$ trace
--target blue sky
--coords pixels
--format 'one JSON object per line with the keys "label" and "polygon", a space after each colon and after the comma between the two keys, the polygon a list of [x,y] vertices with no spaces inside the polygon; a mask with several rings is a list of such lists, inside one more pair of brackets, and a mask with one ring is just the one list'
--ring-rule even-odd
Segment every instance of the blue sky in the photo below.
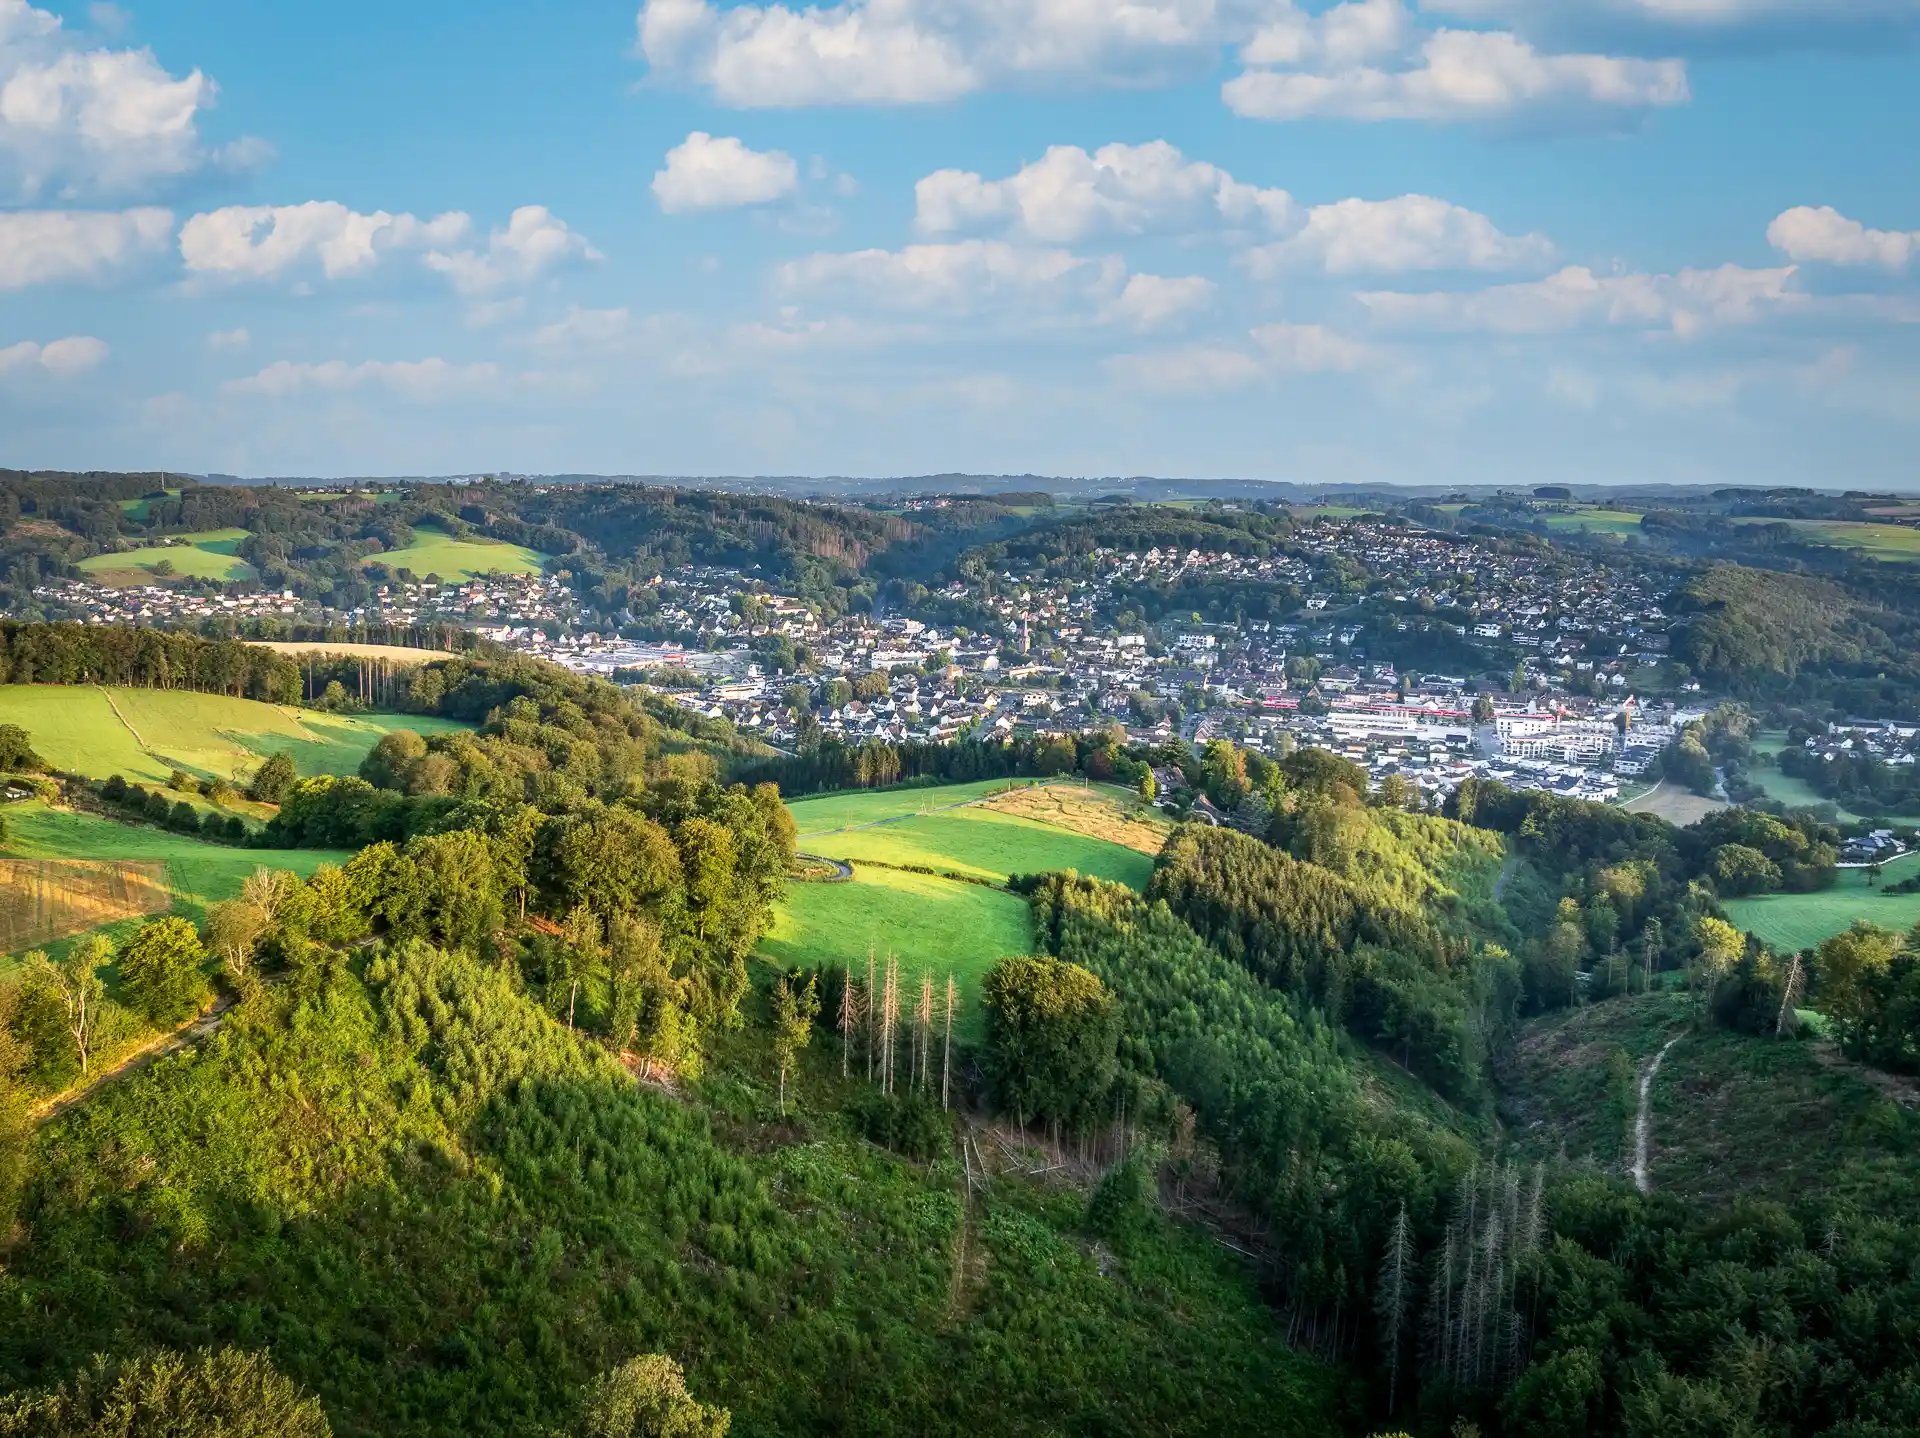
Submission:
{"label": "blue sky", "polygon": [[1146,473],[1348,483],[1713,482],[1920,488],[1920,0],[860,0],[814,8],[688,0],[289,5],[203,0],[112,6],[0,0],[0,409],[5,464],[291,474],[595,471],[672,474]]}

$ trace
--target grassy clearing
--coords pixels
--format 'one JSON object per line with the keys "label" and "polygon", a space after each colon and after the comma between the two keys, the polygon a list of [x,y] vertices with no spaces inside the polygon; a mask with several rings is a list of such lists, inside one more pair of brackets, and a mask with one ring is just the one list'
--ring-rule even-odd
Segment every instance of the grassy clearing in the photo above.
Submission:
{"label": "grassy clearing", "polygon": [[840,833],[808,837],[803,844],[807,850],[827,857],[894,865],[920,866],[1000,883],[1013,875],[1067,869],[1143,889],[1151,876],[1152,860],[1137,849],[981,808],[969,807]]}
{"label": "grassy clearing", "polygon": [[[1641,1067],[1671,1038],[1682,1035],[1664,1060],[1651,1092],[1651,1178],[1655,1189],[1718,1205],[1749,1197],[1788,1201],[1821,1191],[1852,1193],[1866,1201],[1888,1184],[1911,1183],[1901,1175],[1920,1151],[1920,1115],[1904,1110],[1869,1078],[1818,1042],[1749,1037],[1722,1030],[1691,1030],[1689,1000],[1684,995],[1657,994],[1604,1002],[1527,1025],[1499,1065],[1503,1117],[1522,1157],[1565,1160],[1617,1175],[1626,1174]],[[1823,1136],[1819,1145],[1795,1141],[1807,1133]]]}
{"label": "grassy clearing", "polygon": [[[149,495],[136,498],[117,501],[121,511],[136,523],[143,524],[149,522],[153,500]],[[180,492],[176,487],[163,491],[169,497],[177,496]]]}
{"label": "grassy clearing", "polygon": [[1849,927],[1857,918],[1900,933],[1920,923],[1920,894],[1889,894],[1882,890],[1916,872],[1914,856],[1910,855],[1886,865],[1879,885],[1869,884],[1867,870],[1841,869],[1832,888],[1806,894],[1777,894],[1727,900],[1722,903],[1733,923],[1785,953],[1814,946]]}
{"label": "grassy clearing", "polygon": [[1157,856],[1173,826],[1130,791],[1109,785],[1083,787],[1069,783],[1013,790],[985,801],[980,808],[1060,828],[1077,834],[1114,843],[1152,857]]}
{"label": "grassy clearing", "polygon": [[164,864],[154,861],[113,861],[59,860],[0,860],[0,952],[19,953],[110,924],[165,911],[172,903]]}
{"label": "grassy clearing", "polygon": [[1808,542],[1855,551],[1870,558],[1890,562],[1909,563],[1920,562],[1920,528],[1905,525],[1831,520],[1783,520],[1753,516],[1734,518],[1733,523],[1747,525],[1786,524]]}
{"label": "grassy clearing", "polygon": [[91,556],[78,562],[77,568],[104,584],[140,585],[152,582],[161,563],[169,564],[176,576],[232,582],[254,579],[258,575],[251,565],[236,556],[239,543],[250,536],[247,530],[234,528],[170,536],[173,542],[150,545],[128,551]]}
{"label": "grassy clearing", "polygon": [[1601,508],[1585,508],[1565,513],[1550,513],[1542,516],[1550,530],[1578,530],[1582,532],[1624,536],[1639,532],[1644,516],[1638,512]]}
{"label": "grassy clearing", "polygon": [[794,801],[788,805],[801,837],[930,812],[981,799],[1019,785],[1022,781],[998,779],[939,786],[911,787],[866,791],[846,791]]}
{"label": "grassy clearing", "polygon": [[58,770],[104,779],[118,772],[132,782],[164,785],[175,767],[205,779],[242,779],[269,753],[287,751],[302,774],[351,774],[383,735],[401,727],[428,734],[463,727],[439,718],[375,714],[338,715],[181,690],[0,685],[0,722],[19,724],[31,734],[36,750]]}
{"label": "grassy clearing", "polygon": [[999,882],[1015,874],[1067,869],[1144,888],[1166,830],[1155,823],[1127,819],[1124,792],[1111,787],[1083,790],[1064,784],[1041,787],[1002,780],[934,787],[836,794],[790,804],[804,850],[827,857],[893,865],[919,866]]}
{"label": "grassy clearing", "polygon": [[417,576],[437,575],[444,581],[463,582],[489,573],[512,574],[539,574],[545,569],[546,557],[525,547],[485,538],[460,539],[425,528],[416,528],[412,544],[368,558],[367,563],[379,563],[392,570],[407,569]]}
{"label": "grassy clearing", "polygon": [[963,1008],[955,1032],[971,1042],[983,1034],[978,998],[984,974],[999,958],[1032,950],[1033,939],[1028,906],[1022,898],[994,889],[925,875],[866,867],[849,883],[793,883],[759,952],[778,966],[811,968],[836,964],[863,969],[868,955],[898,954],[908,990],[916,994],[919,974],[928,973],[940,984],[950,972],[959,981]]}
{"label": "grassy clearing", "polygon": [[[37,800],[7,806],[6,856],[24,860],[82,860],[163,865],[171,910],[199,919],[208,905],[236,896],[244,879],[258,867],[290,870],[305,876],[324,863],[343,863],[351,855],[335,851],[246,849],[218,846],[152,827],[124,824],[94,815],[53,808]],[[108,926],[110,932],[132,926],[132,919]]]}
{"label": "grassy clearing", "polygon": [[1629,812],[1649,814],[1666,820],[1680,827],[1685,827],[1729,806],[1724,801],[1697,795],[1670,782],[1663,782],[1621,806]]}

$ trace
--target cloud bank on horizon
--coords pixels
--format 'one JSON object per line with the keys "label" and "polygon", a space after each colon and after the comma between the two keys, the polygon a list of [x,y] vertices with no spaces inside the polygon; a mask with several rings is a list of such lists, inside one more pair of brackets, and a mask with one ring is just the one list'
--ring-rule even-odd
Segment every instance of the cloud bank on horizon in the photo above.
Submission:
{"label": "cloud bank on horizon", "polygon": [[1231,474],[1312,482],[1690,481],[1920,486],[1920,162],[1914,155],[1917,0],[852,0],[822,5],[643,0],[623,32],[587,15],[540,23],[504,3],[474,6],[457,47],[427,18],[352,0],[321,15],[223,0],[163,12],[0,0],[0,408],[21,465],[239,471],[1021,472]]}

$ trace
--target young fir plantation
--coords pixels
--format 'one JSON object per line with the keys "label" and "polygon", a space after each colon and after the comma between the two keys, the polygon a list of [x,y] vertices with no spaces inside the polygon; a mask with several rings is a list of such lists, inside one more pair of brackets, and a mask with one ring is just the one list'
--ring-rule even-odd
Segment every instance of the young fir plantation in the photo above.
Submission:
{"label": "young fir plantation", "polygon": [[[12,953],[0,995],[0,1434],[1044,1434],[1822,1435],[1881,1438],[1920,1430],[1919,940],[1869,925],[1778,953],[1728,923],[1724,903],[1759,869],[1812,891],[1834,863],[1830,829],[1734,809],[1685,830],[1616,809],[1471,782],[1436,814],[1329,753],[1131,748],[1112,735],[783,758],[664,701],[527,660],[473,653],[383,674],[380,713],[320,714],[365,656],[300,666],[272,650],[110,628],[18,627],[0,633],[8,677],[156,716],[202,696],[264,711],[190,753],[167,728],[99,723],[97,746],[36,719],[58,707],[15,699],[0,762],[28,799],[8,807],[5,872]],[[1155,770],[1177,774],[1237,826],[1170,822],[1140,802]],[[1818,1126],[1818,1143],[1782,1139],[1779,1112]]]}

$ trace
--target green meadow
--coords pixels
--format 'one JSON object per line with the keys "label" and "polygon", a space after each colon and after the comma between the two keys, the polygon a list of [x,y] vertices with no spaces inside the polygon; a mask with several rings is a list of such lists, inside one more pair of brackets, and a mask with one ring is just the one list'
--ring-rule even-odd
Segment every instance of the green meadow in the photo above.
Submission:
{"label": "green meadow", "polygon": [[1888,894],[1883,889],[1919,871],[1920,859],[1910,855],[1886,865],[1878,885],[1870,885],[1866,870],[1841,869],[1832,888],[1805,894],[1775,894],[1722,901],[1731,921],[1781,952],[1791,952],[1814,946],[1849,927],[1857,919],[1902,933],[1920,922],[1920,893]]}
{"label": "green meadow", "polygon": [[[155,827],[122,823],[92,814],[51,808],[35,799],[5,807],[6,835],[0,850],[8,858],[164,861],[174,911],[199,920],[208,906],[237,895],[245,878],[259,867],[290,870],[306,877],[323,863],[344,863],[349,854],[315,849],[285,850],[242,848],[211,844]],[[106,932],[116,934],[139,926],[138,919],[107,927]],[[57,951],[73,941],[69,939],[48,947]]]}
{"label": "green meadow", "polygon": [[370,557],[366,562],[381,564],[392,570],[407,569],[417,576],[437,575],[444,581],[463,582],[489,573],[512,574],[539,574],[545,569],[546,557],[531,549],[486,538],[459,539],[425,527],[416,527],[411,544]]}
{"label": "green meadow", "polygon": [[119,773],[131,782],[163,785],[176,767],[203,779],[241,780],[269,753],[287,751],[302,774],[351,774],[381,737],[397,728],[432,734],[463,726],[431,717],[376,714],[338,715],[190,691],[95,687],[0,685],[0,723],[17,723],[31,734],[36,751],[58,770],[103,779]]}
{"label": "green meadow", "polygon": [[941,982],[949,972],[958,979],[968,1016],[961,1027],[970,1040],[978,1036],[977,996],[984,973],[1001,957],[1030,951],[1033,942],[1027,903],[997,886],[1013,875],[1067,869],[1144,888],[1154,861],[1134,848],[1072,829],[979,807],[977,802],[1023,784],[996,780],[944,786],[840,793],[792,802],[802,852],[852,862],[855,878],[845,883],[793,883],[760,954],[783,967],[864,966],[868,954],[896,953],[913,992],[923,971]]}
{"label": "green meadow", "polygon": [[238,545],[248,537],[248,531],[237,528],[172,535],[173,543],[150,545],[128,551],[90,556],[76,566],[90,577],[104,584],[139,585],[153,581],[161,564],[170,565],[173,574],[189,578],[236,582],[258,577],[252,566],[237,556]]}

